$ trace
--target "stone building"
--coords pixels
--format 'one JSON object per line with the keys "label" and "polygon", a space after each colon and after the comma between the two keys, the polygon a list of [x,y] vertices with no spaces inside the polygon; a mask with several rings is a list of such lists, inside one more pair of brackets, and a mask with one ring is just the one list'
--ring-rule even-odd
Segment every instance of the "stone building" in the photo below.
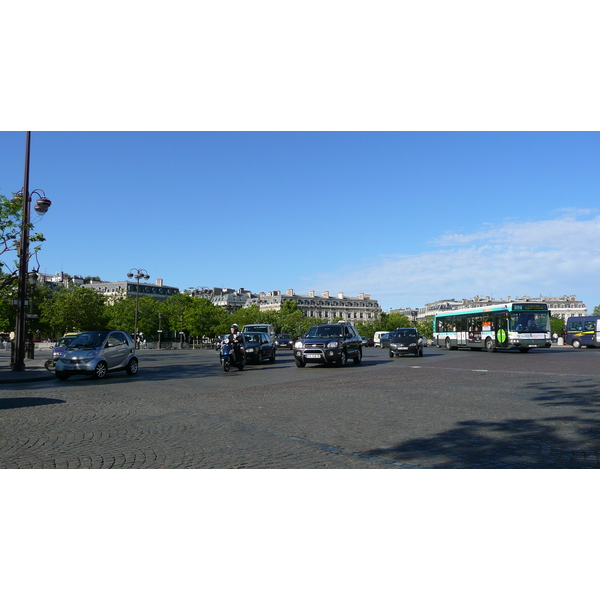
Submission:
{"label": "stone building", "polygon": [[141,297],[150,297],[156,300],[165,300],[170,297],[179,293],[179,288],[163,285],[163,279],[157,279],[155,284],[148,283],[145,281],[139,281],[139,290],[137,281],[106,282],[100,281],[96,281],[80,286],[97,290],[109,298],[109,302],[113,302],[118,297],[128,296],[135,297],[137,293]]}
{"label": "stone building", "polygon": [[210,299],[215,306],[221,306],[231,314],[240,309],[250,305],[250,301],[258,296],[243,288],[236,289],[215,287],[213,288],[204,288],[193,290],[191,293],[192,296]]}
{"label": "stone building", "polygon": [[357,297],[347,296],[342,292],[336,295],[330,295],[329,291],[324,291],[320,296],[311,291],[306,295],[296,294],[293,289],[288,289],[284,295],[279,291],[263,292],[249,301],[248,305],[258,304],[260,311],[275,310],[280,310],[286,300],[290,300],[296,302],[298,309],[302,310],[305,316],[331,321],[340,318],[351,323],[362,321],[372,321],[379,318],[382,311],[377,301],[372,299],[370,294],[360,293]]}

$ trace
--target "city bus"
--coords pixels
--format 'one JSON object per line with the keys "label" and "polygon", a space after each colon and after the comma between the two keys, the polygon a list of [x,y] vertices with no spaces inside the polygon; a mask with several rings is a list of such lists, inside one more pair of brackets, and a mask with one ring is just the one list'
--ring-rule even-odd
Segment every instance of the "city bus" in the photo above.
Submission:
{"label": "city bus", "polygon": [[499,349],[517,349],[524,353],[533,348],[551,348],[550,312],[546,303],[524,302],[511,302],[509,303],[442,313],[434,316],[433,329],[434,342],[437,346],[452,350],[459,348],[470,348],[474,350],[480,350],[484,348],[492,353]]}
{"label": "city bus", "polygon": [[596,316],[578,316],[576,317],[569,317],[567,321],[566,332],[566,337],[565,344],[574,346],[573,348],[579,349],[585,346],[590,347],[600,347],[600,317]]}

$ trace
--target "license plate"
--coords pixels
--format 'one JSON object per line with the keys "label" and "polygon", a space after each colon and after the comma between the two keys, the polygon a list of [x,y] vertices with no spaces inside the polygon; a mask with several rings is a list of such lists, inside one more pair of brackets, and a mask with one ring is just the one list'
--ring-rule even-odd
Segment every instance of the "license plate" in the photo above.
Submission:
{"label": "license plate", "polygon": [[321,358],[321,355],[319,354],[305,354],[306,358]]}

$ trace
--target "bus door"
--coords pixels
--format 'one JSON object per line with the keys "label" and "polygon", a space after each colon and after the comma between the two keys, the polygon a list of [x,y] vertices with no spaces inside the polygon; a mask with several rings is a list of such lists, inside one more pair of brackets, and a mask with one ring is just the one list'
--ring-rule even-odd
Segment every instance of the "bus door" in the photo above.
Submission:
{"label": "bus door", "polygon": [[495,344],[496,348],[507,348],[509,340],[508,337],[508,319],[506,313],[499,314],[494,314],[494,329],[496,333],[496,342]]}

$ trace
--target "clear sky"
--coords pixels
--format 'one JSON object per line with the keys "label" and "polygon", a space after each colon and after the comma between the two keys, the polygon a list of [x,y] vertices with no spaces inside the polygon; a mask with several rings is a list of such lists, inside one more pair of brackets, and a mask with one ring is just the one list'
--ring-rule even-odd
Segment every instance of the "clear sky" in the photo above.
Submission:
{"label": "clear sky", "polygon": [[[600,253],[596,245],[600,235],[600,135],[595,132],[32,132],[30,189],[43,188],[53,205],[35,227],[48,237],[39,256],[42,272],[96,275],[107,281],[123,280],[131,268],[145,268],[151,277],[182,289],[201,286],[243,287],[255,292],[293,289],[297,292],[370,293],[384,308],[417,307],[434,300],[488,295],[496,297],[575,294],[592,308],[599,303]],[[0,193],[8,196],[23,186],[25,132],[0,132]]]}

